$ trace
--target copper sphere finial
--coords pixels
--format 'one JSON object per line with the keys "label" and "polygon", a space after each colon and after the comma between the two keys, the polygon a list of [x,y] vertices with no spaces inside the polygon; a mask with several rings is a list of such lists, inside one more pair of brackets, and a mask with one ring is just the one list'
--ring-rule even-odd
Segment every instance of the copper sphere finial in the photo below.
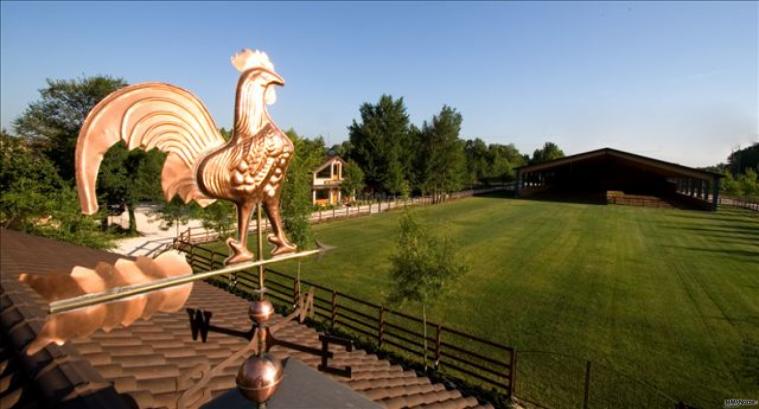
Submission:
{"label": "copper sphere finial", "polygon": [[260,299],[254,301],[250,303],[249,310],[249,316],[252,321],[259,325],[269,320],[274,312],[274,306],[269,300],[265,299]]}
{"label": "copper sphere finial", "polygon": [[257,356],[252,356],[247,359],[239,369],[236,379],[237,386],[243,396],[247,399],[256,403],[259,407],[270,399],[274,394],[278,388],[283,376],[283,367],[281,361],[272,355],[267,353]]}

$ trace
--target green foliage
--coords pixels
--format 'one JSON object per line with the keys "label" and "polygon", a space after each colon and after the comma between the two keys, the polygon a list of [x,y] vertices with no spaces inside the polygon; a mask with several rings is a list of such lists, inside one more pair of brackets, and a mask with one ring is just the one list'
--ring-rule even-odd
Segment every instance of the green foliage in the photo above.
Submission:
{"label": "green foliage", "polygon": [[739,176],[736,181],[739,186],[740,190],[745,197],[752,198],[759,196],[759,180],[757,180],[757,172],[750,168],[746,168],[744,173]]}
{"label": "green foliage", "polygon": [[100,231],[93,219],[83,216],[80,211],[76,195],[73,189],[59,177],[52,162],[44,156],[37,154],[26,141],[11,136],[3,130],[0,134],[0,207],[0,223],[4,227],[98,248],[111,248],[110,237]]}
{"label": "green foliage", "polygon": [[[540,350],[561,352],[593,360],[591,395],[618,392],[626,397],[640,388],[639,383],[611,383],[597,375],[596,364],[606,363],[636,379],[641,379],[665,392],[698,407],[718,407],[727,395],[759,395],[754,373],[759,326],[732,319],[730,313],[759,317],[756,282],[759,272],[759,242],[753,233],[759,231],[757,213],[725,206],[715,213],[672,209],[647,209],[631,206],[605,206],[514,200],[503,197],[478,197],[414,209],[415,220],[438,234],[451,234],[470,267],[469,272],[449,282],[447,294],[426,308],[430,319],[475,336],[514,346],[519,350]],[[399,211],[313,226],[316,238],[335,247],[319,260],[303,260],[301,268],[304,279],[376,304],[386,303],[386,295],[395,284],[389,274],[389,259],[396,253],[399,221],[405,213]],[[560,398],[567,388],[583,378],[584,361],[580,371],[568,373],[561,364],[548,371],[533,371],[526,353],[517,364],[523,387],[538,378],[553,388],[544,389],[548,398]],[[409,303],[390,308],[418,316],[422,307]],[[614,408],[641,408],[640,400],[615,400]],[[297,261],[278,264],[276,270],[296,275]],[[720,318],[707,327],[698,311],[710,311]],[[570,406],[582,401],[581,393],[579,399],[558,407]]]}
{"label": "green foliage", "polygon": [[357,163],[351,160],[344,165],[342,170],[343,180],[340,186],[343,195],[354,198],[364,189],[365,185],[364,180],[365,176],[363,171]]}
{"label": "green foliage", "polygon": [[364,103],[360,108],[361,123],[355,121],[349,126],[350,150],[350,158],[356,161],[364,172],[367,187],[374,192],[396,194],[402,190],[404,180],[408,180],[410,175],[413,156],[410,155],[409,118],[402,98],[394,100],[390,95],[382,95],[377,104]]}
{"label": "green foliage", "polygon": [[433,234],[426,228],[417,222],[410,211],[406,211],[400,220],[400,233],[395,254],[390,257],[391,263],[390,276],[393,284],[388,299],[392,303],[408,301],[413,301],[425,304],[441,295],[447,281],[454,279],[467,271],[467,266],[457,258],[457,253],[450,238],[446,236],[439,237]]}
{"label": "green foliage", "polygon": [[419,157],[418,161],[419,185],[423,193],[430,193],[435,194],[460,190],[465,180],[465,172],[466,160],[463,149],[464,143],[458,138],[463,117],[456,110],[448,106],[443,106],[439,114],[433,117],[431,123],[424,122],[421,130],[418,134],[419,138],[417,148]]}
{"label": "green foliage", "polygon": [[725,171],[725,177],[721,183],[721,188],[722,192],[729,196],[741,197],[752,200],[759,198],[759,181],[757,177],[757,172],[750,168],[746,168],[745,173],[740,174],[736,177],[728,170]]}
{"label": "green foliage", "polygon": [[63,180],[74,181],[74,155],[78,133],[87,114],[99,101],[112,92],[127,85],[124,80],[107,76],[95,76],[73,80],[47,80],[47,86],[39,91],[41,99],[30,104],[22,115],[14,121],[14,128],[17,134],[32,142],[52,161]]}
{"label": "green foliage", "polygon": [[531,159],[530,164],[540,163],[560,158],[565,156],[562,150],[555,144],[551,142],[546,142],[542,149],[537,149],[535,150]]}
{"label": "green foliage", "polygon": [[312,207],[312,197],[311,188],[313,171],[324,161],[326,150],[323,139],[319,137],[312,140],[299,136],[293,129],[286,132],[293,143],[295,153],[288,169],[282,190],[281,211],[287,233],[292,242],[302,249],[307,247],[311,243],[313,238],[311,233],[310,218]]}
{"label": "green foliage", "polygon": [[746,148],[735,151],[728,158],[728,166],[734,175],[745,173],[749,168],[759,172],[759,141]]}
{"label": "green foliage", "polygon": [[[74,164],[76,141],[84,119],[91,109],[101,100],[109,94],[127,85],[124,80],[107,76],[95,76],[72,80],[47,80],[47,87],[40,90],[41,99],[30,104],[22,115],[14,121],[14,127],[17,133],[29,141],[35,149],[48,158],[54,165],[62,180],[71,185],[74,183]],[[160,170],[165,156],[157,151],[150,152],[136,151],[128,152],[124,144],[120,143],[109,150],[104,157],[98,176],[99,201],[102,208],[111,205],[127,205],[129,210],[129,231],[135,234],[137,229],[134,214],[134,206],[139,201],[161,200]]]}
{"label": "green foliage", "polygon": [[153,213],[162,221],[161,230],[167,230],[172,227],[176,227],[176,235],[180,235],[179,225],[188,223],[191,218],[198,218],[202,210],[194,201],[186,204],[176,196],[173,200],[160,206],[160,208]]}
{"label": "green foliage", "polygon": [[233,231],[236,224],[236,210],[234,205],[230,202],[222,200],[217,200],[212,204],[202,209],[198,209],[196,216],[201,219],[204,228],[215,232],[221,237],[229,236]]}
{"label": "green foliage", "polygon": [[139,201],[148,201],[163,200],[159,176],[165,158],[164,154],[156,150],[145,152],[137,150],[129,151],[123,142],[119,142],[106,153],[100,167],[98,179],[99,202],[108,205],[126,205],[129,213],[129,233],[136,233],[137,229],[134,214],[134,208]]}
{"label": "green foliage", "polygon": [[466,183],[471,184],[481,182],[498,181],[507,182],[515,179],[515,173],[514,168],[521,166],[527,163],[526,157],[520,153],[518,149],[512,144],[505,145],[501,144],[494,144],[486,145],[485,142],[479,139],[467,140],[464,147],[466,159]]}

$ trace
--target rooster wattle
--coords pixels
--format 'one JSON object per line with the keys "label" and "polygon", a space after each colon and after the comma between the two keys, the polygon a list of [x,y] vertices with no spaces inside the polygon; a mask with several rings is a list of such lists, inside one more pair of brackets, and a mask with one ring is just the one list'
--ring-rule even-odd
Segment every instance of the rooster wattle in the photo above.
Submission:
{"label": "rooster wattle", "polygon": [[161,176],[162,188],[167,201],[178,195],[186,202],[194,200],[204,207],[217,199],[233,201],[237,208],[237,239],[226,240],[232,253],[225,263],[231,264],[254,259],[247,247],[247,235],[250,217],[256,204],[261,203],[269,218],[272,232],[267,239],[276,246],[271,255],[294,252],[296,248],[285,236],[280,211],[280,197],[282,182],[294,152],[292,141],[273,123],[266,110],[266,105],[274,103],[276,96],[273,85],[284,85],[284,81],[276,72],[266,53],[246,49],[232,56],[232,64],[241,72],[237,86],[233,136],[225,142],[208,111],[199,99],[184,89],[166,83],[140,83],[123,88],[107,96],[90,111],[79,134],[76,150],[77,186],[83,213],[93,215],[98,209],[95,187],[99,167],[107,150],[121,140],[131,149],[139,148],[146,151],[155,148],[167,153]]}

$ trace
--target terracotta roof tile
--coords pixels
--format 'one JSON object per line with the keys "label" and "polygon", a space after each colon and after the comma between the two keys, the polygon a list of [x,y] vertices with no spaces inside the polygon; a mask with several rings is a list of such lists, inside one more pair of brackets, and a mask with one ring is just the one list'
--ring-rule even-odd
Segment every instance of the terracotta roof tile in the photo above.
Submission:
{"label": "terracotta roof tile", "polygon": [[[136,321],[130,328],[116,328],[108,333],[100,331],[85,339],[76,340],[61,348],[52,345],[29,359],[54,361],[54,357],[72,356],[69,362],[76,370],[67,367],[66,363],[52,362],[51,379],[66,380],[69,388],[78,384],[96,387],[112,385],[111,391],[126,394],[140,407],[175,407],[181,394],[200,380],[199,366],[218,364],[247,343],[244,339],[209,332],[207,343],[192,340],[186,311],[157,314],[149,320]],[[41,321],[29,322],[30,317],[44,317],[44,300],[16,281],[17,273],[69,272],[74,265],[93,266],[100,261],[114,262],[118,257],[112,254],[3,230],[2,291],[0,295],[0,323],[4,329],[15,325],[12,335],[18,345],[27,345],[40,328]],[[432,384],[429,379],[360,350],[348,352],[343,348],[332,348],[335,353],[334,366],[350,365],[353,369],[353,378],[333,377],[370,398],[391,408],[437,405],[441,409],[467,408],[479,404],[475,398],[463,398],[458,391],[447,390],[442,384]],[[246,301],[223,290],[201,282],[196,282],[186,306],[190,308],[202,308],[213,312],[212,324],[245,331],[250,328]],[[275,334],[278,338],[320,348],[317,331],[291,321]],[[203,389],[214,398],[235,386],[234,378],[243,357],[209,380]],[[313,367],[320,363],[320,358],[301,352],[277,347],[271,348],[274,355],[296,357]],[[53,382],[44,387],[56,388]],[[200,399],[195,406],[206,402]]]}

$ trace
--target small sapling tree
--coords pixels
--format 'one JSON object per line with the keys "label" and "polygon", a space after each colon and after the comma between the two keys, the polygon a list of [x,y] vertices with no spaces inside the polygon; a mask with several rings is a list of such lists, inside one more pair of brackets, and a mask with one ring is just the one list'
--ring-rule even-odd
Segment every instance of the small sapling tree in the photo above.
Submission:
{"label": "small sapling tree", "polygon": [[391,256],[391,269],[392,287],[387,300],[392,303],[419,302],[422,307],[424,342],[424,364],[427,369],[427,316],[426,309],[428,305],[442,294],[448,281],[462,274],[467,270],[467,266],[456,256],[456,250],[453,243],[449,237],[433,235],[427,228],[416,221],[411,212],[407,210],[401,218],[397,250],[395,254]]}

